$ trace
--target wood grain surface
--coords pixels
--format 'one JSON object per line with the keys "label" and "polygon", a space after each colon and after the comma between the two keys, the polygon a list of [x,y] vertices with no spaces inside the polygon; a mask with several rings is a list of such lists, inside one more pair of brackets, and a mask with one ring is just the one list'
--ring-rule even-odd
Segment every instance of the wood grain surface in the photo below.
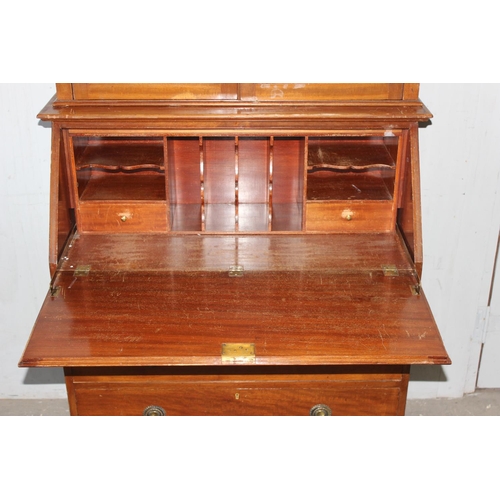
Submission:
{"label": "wood grain surface", "polygon": [[[25,366],[82,366],[221,365],[221,343],[255,343],[256,353],[255,364],[270,365],[333,364],[429,364],[449,362],[425,296],[411,293],[415,278],[411,271],[402,269],[398,276],[385,276],[382,270],[383,262],[363,268],[354,264],[350,270],[334,266],[308,265],[316,257],[313,252],[303,259],[297,256],[296,270],[278,250],[266,260],[261,240],[253,248],[259,252],[239,260],[234,252],[239,246],[233,237],[233,256],[223,263],[219,251],[215,260],[205,259],[211,252],[201,253],[197,263],[188,258],[196,269],[178,269],[186,261],[167,257],[164,269],[140,269],[151,257],[134,269],[124,270],[115,258],[118,246],[103,263],[103,253],[98,253],[102,268],[92,266],[87,276],[76,276],[70,270],[61,272],[53,285],[59,290],[55,296],[47,296],[21,364]],[[242,277],[231,277],[228,272],[229,266],[249,262]],[[214,249],[222,247],[230,238],[213,239]],[[204,240],[192,239],[192,257]],[[330,254],[319,258],[323,263],[336,261],[331,249]],[[145,245],[134,251],[145,255],[151,246]],[[79,265],[70,257],[66,269]],[[260,264],[260,269],[252,269],[251,258]],[[283,247],[294,241],[291,237],[283,239]],[[335,239],[329,238],[330,248],[335,248]],[[177,251],[182,252],[187,245],[178,245]],[[284,264],[282,270],[277,264],[281,259]],[[371,246],[363,245],[365,252]]]}

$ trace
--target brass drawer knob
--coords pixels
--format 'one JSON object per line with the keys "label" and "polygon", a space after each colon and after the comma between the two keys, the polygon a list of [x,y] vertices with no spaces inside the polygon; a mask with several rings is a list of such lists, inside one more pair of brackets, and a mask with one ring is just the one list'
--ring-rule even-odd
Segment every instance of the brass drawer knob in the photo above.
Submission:
{"label": "brass drawer knob", "polygon": [[124,215],[120,217],[120,219],[122,222],[126,222],[128,220],[127,216]]}
{"label": "brass drawer knob", "polygon": [[326,405],[322,404],[318,404],[311,408],[310,412],[310,416],[331,416],[332,414],[332,410]]}
{"label": "brass drawer knob", "polygon": [[344,220],[349,221],[350,221],[353,219],[354,213],[353,211],[349,209],[346,209],[342,211],[341,216]]}
{"label": "brass drawer knob", "polygon": [[143,412],[143,416],[166,416],[166,412],[165,411],[162,407],[154,405],[153,405],[146,407]]}

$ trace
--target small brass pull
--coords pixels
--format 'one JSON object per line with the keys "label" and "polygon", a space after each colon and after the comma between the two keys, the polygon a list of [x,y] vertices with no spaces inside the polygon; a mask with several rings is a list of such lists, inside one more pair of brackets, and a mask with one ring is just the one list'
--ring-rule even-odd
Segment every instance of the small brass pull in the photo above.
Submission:
{"label": "small brass pull", "polygon": [[346,209],[342,211],[341,216],[344,220],[349,221],[350,221],[353,219],[354,213],[353,211],[349,209]]}
{"label": "small brass pull", "polygon": [[143,416],[166,416],[166,414],[165,410],[161,407],[155,405],[151,405],[146,408],[143,412]]}
{"label": "small brass pull", "polygon": [[330,416],[332,415],[332,411],[327,405],[321,404],[319,404],[310,409],[310,416]]}
{"label": "small brass pull", "polygon": [[124,215],[120,217],[120,219],[122,222],[126,222],[127,220],[127,216]]}

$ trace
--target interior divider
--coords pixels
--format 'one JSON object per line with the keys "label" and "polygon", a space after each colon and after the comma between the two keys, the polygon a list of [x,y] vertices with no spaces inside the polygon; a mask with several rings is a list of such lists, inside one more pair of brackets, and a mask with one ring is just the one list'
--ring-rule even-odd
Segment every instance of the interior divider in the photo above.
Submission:
{"label": "interior divider", "polygon": [[235,232],[250,233],[302,231],[304,226],[303,221],[304,186],[308,180],[305,176],[307,157],[307,138],[268,135],[260,136],[200,136],[190,137],[167,137],[165,141],[165,155],[168,165],[167,179],[168,201],[170,213],[170,230],[175,231],[220,233]]}
{"label": "interior divider", "polygon": [[272,231],[273,215],[273,168],[274,146],[274,136],[269,137],[269,148],[268,171],[268,231]]}
{"label": "interior divider", "polygon": [[239,230],[239,137],[235,137],[235,196],[235,231],[238,232]]}
{"label": "interior divider", "polygon": [[204,232],[206,228],[205,200],[205,171],[204,158],[203,141],[203,137],[199,136],[199,145],[200,167],[200,203],[201,231]]}
{"label": "interior divider", "polygon": [[167,215],[167,231],[170,231],[172,228],[172,218],[173,216],[171,207],[172,201],[172,194],[170,188],[171,184],[173,181],[170,177],[171,173],[169,172],[168,163],[168,143],[167,136],[163,136],[163,141],[164,170],[165,174],[164,180],[165,184],[165,196]]}
{"label": "interior divider", "polygon": [[303,168],[302,193],[301,192],[302,206],[303,207],[302,214],[302,228],[306,228],[307,206],[307,174],[308,166],[309,144],[309,136],[306,136],[305,139],[304,149]]}

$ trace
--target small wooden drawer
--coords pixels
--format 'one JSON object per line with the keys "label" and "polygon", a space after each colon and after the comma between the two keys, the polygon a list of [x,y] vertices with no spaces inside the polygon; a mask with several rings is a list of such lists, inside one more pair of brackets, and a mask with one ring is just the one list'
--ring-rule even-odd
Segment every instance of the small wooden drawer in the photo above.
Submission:
{"label": "small wooden drawer", "polygon": [[360,232],[383,232],[390,231],[393,225],[392,201],[360,201],[356,202],[332,201],[311,201],[306,203],[306,231]]}
{"label": "small wooden drawer", "polygon": [[94,231],[99,232],[131,233],[136,232],[163,232],[167,230],[167,207],[166,203],[139,202],[127,203],[91,202],[80,203],[79,210],[79,227],[82,232]]}

